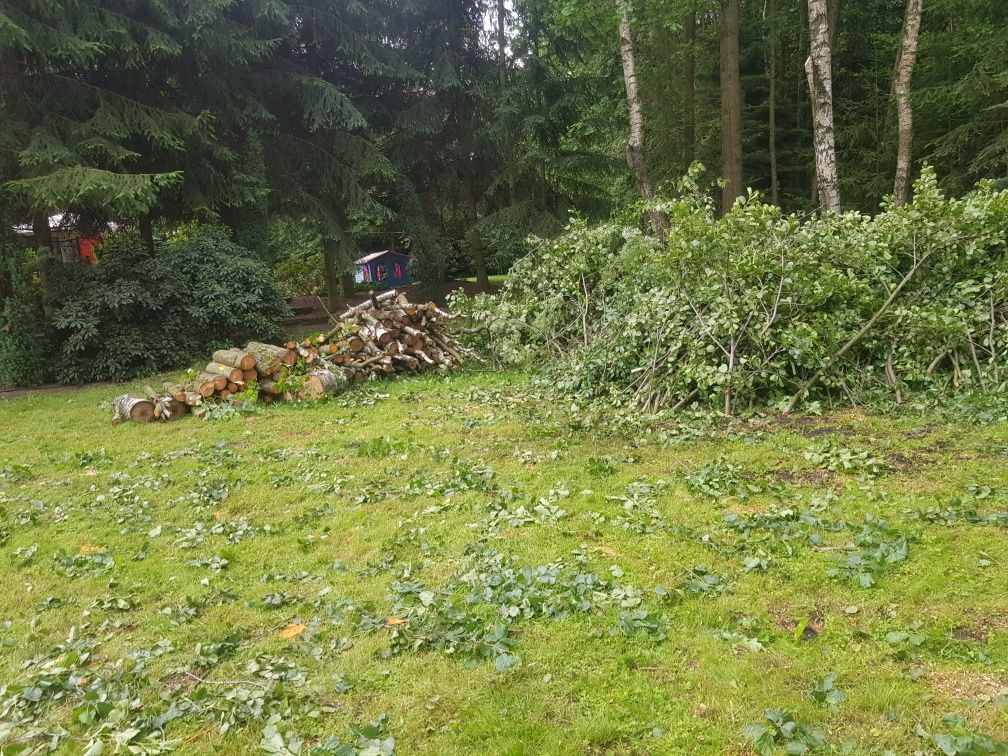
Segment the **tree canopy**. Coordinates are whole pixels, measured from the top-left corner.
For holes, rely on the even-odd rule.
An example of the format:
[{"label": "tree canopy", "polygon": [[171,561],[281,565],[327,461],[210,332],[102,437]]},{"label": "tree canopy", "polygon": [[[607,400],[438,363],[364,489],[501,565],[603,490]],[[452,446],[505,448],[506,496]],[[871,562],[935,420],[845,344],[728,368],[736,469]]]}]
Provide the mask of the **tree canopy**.
[{"label": "tree canopy", "polygon": [[[906,48],[906,0],[763,0],[433,0],[427,3],[386,0],[237,0],[195,4],[172,0],[11,0],[0,7],[0,163],[4,207],[22,221],[59,213],[141,226],[192,218],[223,222],[244,232],[270,218],[298,218],[323,239],[330,290],[369,234],[395,232],[410,246],[419,279],[434,280],[459,271],[478,275],[507,270],[530,233],[548,236],[562,228],[571,214],[603,218],[639,199],[640,183],[627,162],[632,113],[643,127],[639,165],[660,195],[697,159],[708,167],[708,179],[727,176],[726,203],[750,186],[786,210],[810,210],[820,204],[808,72],[811,18],[823,18],[829,42],[837,183],[841,208],[872,212],[893,188],[899,139],[909,139],[910,181],[930,163],[947,190],[961,193],[982,177],[1008,177],[1008,7],[989,0],[924,0],[915,56],[900,82],[913,113],[912,132],[897,123],[897,57]],[[632,56],[635,87],[625,81],[627,52]]]}]

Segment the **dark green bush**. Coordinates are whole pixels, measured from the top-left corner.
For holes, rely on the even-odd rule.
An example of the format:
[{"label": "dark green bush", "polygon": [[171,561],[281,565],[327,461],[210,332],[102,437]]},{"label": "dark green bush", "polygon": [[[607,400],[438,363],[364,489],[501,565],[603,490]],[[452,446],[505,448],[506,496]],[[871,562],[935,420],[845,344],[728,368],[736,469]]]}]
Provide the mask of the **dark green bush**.
[{"label": "dark green bush", "polygon": [[41,283],[37,271],[37,261],[34,251],[27,249],[12,239],[2,239],[0,243],[0,279],[2,286],[0,305],[0,384],[10,386],[35,385],[53,381],[54,354],[56,350],[52,331],[46,320],[42,305]]},{"label": "dark green bush", "polygon": [[267,268],[230,240],[221,228],[188,225],[158,240],[152,256],[135,236],[120,233],[107,238],[98,250],[98,264],[91,266],[69,266],[64,268],[52,321],[60,346],[55,368],[57,380],[68,383],[102,380],[123,380],[205,359],[213,348],[252,338],[269,339],[279,336],[278,320],[289,312]]}]

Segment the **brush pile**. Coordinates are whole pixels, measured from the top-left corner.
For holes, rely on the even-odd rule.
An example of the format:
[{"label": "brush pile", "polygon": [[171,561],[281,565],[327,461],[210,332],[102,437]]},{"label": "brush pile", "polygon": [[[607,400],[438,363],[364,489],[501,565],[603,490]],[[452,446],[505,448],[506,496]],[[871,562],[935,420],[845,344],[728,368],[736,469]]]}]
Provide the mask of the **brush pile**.
[{"label": "brush pile", "polygon": [[[165,397],[158,397],[147,388],[148,399],[134,401],[132,415],[127,407],[129,396],[119,397],[116,402],[126,413],[117,412],[117,420],[177,419],[189,408],[199,412],[199,408],[215,403],[270,403],[283,400],[316,399],[341,392],[350,385],[386,376],[434,369],[445,370],[462,364],[473,353],[459,345],[446,329],[452,316],[432,303],[414,304],[394,289],[379,294],[371,293],[368,299],[344,312],[328,332],[315,334],[300,342],[290,341],[281,346],[258,342],[215,351],[206,367],[178,384],[164,383]],[[171,410],[164,412],[137,412],[137,407],[146,407],[156,399]]]}]

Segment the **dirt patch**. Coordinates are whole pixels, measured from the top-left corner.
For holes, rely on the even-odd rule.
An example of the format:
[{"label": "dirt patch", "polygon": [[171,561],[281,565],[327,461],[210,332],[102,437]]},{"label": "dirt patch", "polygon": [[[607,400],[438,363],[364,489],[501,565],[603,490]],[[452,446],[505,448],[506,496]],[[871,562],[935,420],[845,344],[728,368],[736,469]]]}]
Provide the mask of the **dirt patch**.
[{"label": "dirt patch", "polygon": [[844,432],[833,426],[819,426],[803,430],[802,433],[805,437],[812,438],[835,435],[843,435]]},{"label": "dirt patch", "polygon": [[[823,632],[825,624],[825,617],[819,609],[815,608],[808,615],[808,619],[801,633],[801,641],[815,641]],[[771,607],[769,611],[777,626],[786,630],[793,635],[797,632],[798,628],[805,619],[796,619],[785,607]]]},{"label": "dirt patch", "polygon": [[183,670],[171,674],[161,680],[167,690],[176,689],[186,693],[191,692],[201,681],[199,676],[194,673],[187,670]]},{"label": "dirt patch", "polygon": [[984,643],[988,642],[989,634],[986,629],[980,627],[966,626],[957,626],[952,629],[952,635],[956,640],[967,641],[978,641]]},{"label": "dirt patch", "polygon": [[904,454],[897,452],[887,454],[886,460],[887,464],[893,471],[900,472],[907,472],[913,469],[915,466],[914,460]]},{"label": "dirt patch", "polygon": [[935,669],[928,672],[927,679],[931,690],[939,694],[962,701],[977,701],[986,703],[1008,695],[1008,676],[972,670],[953,670]]},{"label": "dirt patch", "polygon": [[841,477],[832,471],[817,468],[801,470],[776,469],[773,475],[782,482],[793,485],[806,485],[818,489],[832,489],[839,493],[843,492],[844,486]]},{"label": "dirt patch", "polygon": [[906,438],[911,439],[922,439],[933,434],[937,426],[929,424],[920,428],[909,431],[906,434]]},{"label": "dirt patch", "polygon": [[978,633],[983,633],[985,638],[995,633],[1008,631],[1008,610],[995,610],[977,609],[970,611],[964,612],[961,619],[963,620],[954,630],[966,629]]}]

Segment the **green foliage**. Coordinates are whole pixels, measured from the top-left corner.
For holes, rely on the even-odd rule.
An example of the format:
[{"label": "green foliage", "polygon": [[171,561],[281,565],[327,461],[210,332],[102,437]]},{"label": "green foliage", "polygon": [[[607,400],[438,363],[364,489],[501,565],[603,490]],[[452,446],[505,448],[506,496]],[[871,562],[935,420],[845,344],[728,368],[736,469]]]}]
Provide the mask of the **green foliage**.
[{"label": "green foliage", "polygon": [[846,696],[841,690],[836,687],[836,681],[838,676],[836,672],[829,672],[821,679],[816,681],[809,695],[814,702],[827,705],[835,714],[839,709],[839,704],[845,700]]},{"label": "green foliage", "polygon": [[[894,402],[915,391],[930,397],[967,390],[993,390],[1008,373],[1008,330],[997,314],[1008,302],[1008,192],[995,192],[985,183],[961,200],[942,196],[933,172],[927,171],[916,184],[914,201],[906,207],[889,207],[873,218],[853,213],[808,219],[784,213],[751,197],[720,219],[698,188],[696,168],[680,183],[681,198],[659,204],[672,220],[664,245],[617,221],[594,225],[575,219],[561,238],[540,241],[533,252],[517,263],[499,297],[458,298],[454,304],[467,315],[487,353],[507,364],[544,363],[556,387],[580,398],[616,400],[654,410],[694,401],[732,413],[753,406],[782,407],[807,379],[823,371],[810,397],[830,402]],[[834,357],[879,312],[877,322],[843,356]],[[888,295],[913,270],[910,281],[892,303],[884,308]]]},{"label": "green foliage", "polygon": [[824,469],[836,472],[860,472],[869,477],[875,477],[879,475],[887,468],[884,461],[870,456],[867,451],[857,452],[837,444],[831,439],[827,439],[818,445],[814,445],[803,451],[803,456],[814,464]]},{"label": "green foliage", "polygon": [[235,338],[268,338],[277,336],[277,320],[288,311],[264,266],[247,257],[247,252],[227,239],[221,229],[188,225],[160,240],[152,257],[136,238],[125,233],[112,236],[101,245],[98,265],[66,268],[52,321],[60,346],[56,372],[58,379],[66,383],[113,379],[119,380],[179,366],[190,360],[203,358],[212,348],[232,343]]},{"label": "green foliage", "polygon": [[275,278],[280,291],[286,296],[294,296],[324,293],[325,287],[323,242],[321,235],[311,227],[306,219],[276,218],[270,224],[267,244]]},{"label": "green foliage", "polygon": [[43,303],[43,295],[39,270],[48,258],[48,252],[39,255],[22,247],[12,240],[0,239],[0,282],[5,281],[7,285],[6,296],[0,297],[0,384],[15,386],[34,385],[49,382],[54,379],[54,367],[51,356],[55,350],[55,340],[47,323]]},{"label": "green foliage", "polygon": [[947,713],[942,720],[944,732],[934,733],[919,732],[921,736],[929,739],[942,755],[949,756],[986,756],[992,754],[996,756],[1005,756],[1008,752],[1008,741],[995,739],[987,735],[973,731],[967,725],[963,716],[957,713]]},{"label": "green foliage", "polygon": [[743,729],[743,737],[752,744],[753,749],[761,756],[772,756],[782,747],[788,754],[797,754],[821,752],[827,750],[828,744],[823,734],[809,725],[798,721],[792,712],[785,710],[767,709],[764,713],[764,722],[759,724],[750,724]]},{"label": "green foliage", "polygon": [[749,481],[741,468],[721,458],[695,471],[687,471],[686,476],[687,487],[694,493],[714,498],[722,498],[733,496],[742,501],[747,500],[751,494],[760,493],[760,487]]},{"label": "green foliage", "polygon": [[904,533],[893,530],[885,521],[867,515],[859,532],[853,538],[854,548],[844,554],[827,574],[831,577],[844,581],[852,582],[863,588],[870,588],[876,585],[878,577],[893,566],[907,560],[909,553],[908,539]]}]

